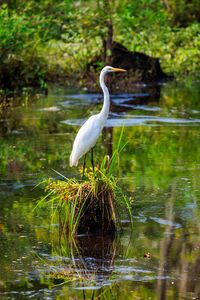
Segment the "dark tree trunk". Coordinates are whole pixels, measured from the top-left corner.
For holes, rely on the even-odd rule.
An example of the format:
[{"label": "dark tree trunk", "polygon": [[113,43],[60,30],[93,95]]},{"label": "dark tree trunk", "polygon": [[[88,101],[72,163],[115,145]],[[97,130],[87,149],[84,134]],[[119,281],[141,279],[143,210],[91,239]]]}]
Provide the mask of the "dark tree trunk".
[{"label": "dark tree trunk", "polygon": [[113,26],[112,19],[108,17],[110,17],[112,15],[110,7],[110,0],[104,0],[104,4],[103,9],[105,16],[106,14],[108,18],[106,22],[107,32],[106,36],[103,39],[103,60],[105,64],[109,64],[111,52],[113,41]]},{"label": "dark tree trunk", "polygon": [[111,53],[113,41],[113,25],[111,20],[110,19],[107,23],[107,34],[106,47],[106,51],[105,64],[109,64]]}]

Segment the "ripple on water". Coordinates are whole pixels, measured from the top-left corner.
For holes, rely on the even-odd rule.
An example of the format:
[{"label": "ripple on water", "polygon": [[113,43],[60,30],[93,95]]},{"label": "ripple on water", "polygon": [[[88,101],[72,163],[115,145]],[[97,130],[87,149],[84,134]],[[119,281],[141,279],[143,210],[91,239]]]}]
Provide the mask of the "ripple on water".
[{"label": "ripple on water", "polygon": [[[86,106],[92,104],[98,103],[102,103],[103,101],[103,95],[101,94],[94,94],[90,93],[92,94],[78,94],[68,95],[64,97],[70,100],[65,100],[61,102],[60,103],[61,106],[68,107],[72,107],[81,105]],[[141,98],[145,99],[149,97],[149,93],[142,93],[140,94],[121,94],[111,95],[110,98],[113,104],[117,106],[128,107],[134,107],[134,105],[128,104],[126,103],[129,102],[133,102]]]},{"label": "ripple on water", "polygon": [[60,111],[60,108],[56,106],[52,106],[50,107],[45,107],[38,110],[39,111],[52,112],[56,112]]},{"label": "ripple on water", "polygon": [[160,218],[156,217],[149,217],[149,219],[150,219],[161,225],[167,225],[175,229],[181,228],[182,226],[181,224],[173,222],[173,221]]},{"label": "ripple on water", "polygon": [[[148,116],[138,115],[131,118],[117,117],[113,118],[109,118],[106,123],[106,127],[118,127],[125,126],[130,127],[128,126],[143,125],[149,125],[147,126],[162,124],[168,125],[173,124],[188,126],[190,126],[195,125],[200,123],[200,119],[191,119],[171,118],[164,117]],[[64,124],[75,126],[81,126],[87,120],[85,119],[67,119],[69,120],[60,121]]]}]

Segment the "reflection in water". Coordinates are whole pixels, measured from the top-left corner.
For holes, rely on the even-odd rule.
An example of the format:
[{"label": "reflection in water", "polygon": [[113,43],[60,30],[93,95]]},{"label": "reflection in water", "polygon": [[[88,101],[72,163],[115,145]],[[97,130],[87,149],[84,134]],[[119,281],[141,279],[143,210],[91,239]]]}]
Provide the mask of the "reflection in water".
[{"label": "reflection in water", "polygon": [[[191,299],[200,299],[200,288],[199,284],[200,274],[200,255],[199,251],[200,247],[199,232],[199,226],[200,224],[199,219],[194,221],[197,221],[197,231],[194,236],[195,240],[191,241],[190,233],[188,229],[186,224],[184,224],[183,228],[178,234],[173,226],[174,220],[174,209],[176,194],[176,182],[174,182],[171,189],[168,203],[165,205],[165,209],[166,219],[172,222],[165,228],[164,236],[161,241],[160,250],[160,256],[159,275],[157,283],[157,291],[160,300],[168,299],[169,295],[169,290],[175,286],[177,290],[176,293],[176,299],[188,299],[188,295],[191,295]],[[172,274],[171,278],[167,275]],[[195,213],[198,212],[198,208]]]},{"label": "reflection in water", "polygon": [[81,236],[72,241],[68,241],[64,238],[60,237],[59,245],[53,246],[51,255],[41,257],[42,266],[37,269],[42,274],[43,278],[51,278],[53,286],[59,288],[71,284],[76,291],[81,289],[84,299],[93,299],[98,296],[101,297],[101,289],[103,286],[111,284],[112,273],[117,252],[117,241],[116,237],[112,235],[98,236]]},{"label": "reflection in water", "polygon": [[0,138],[1,147],[0,154],[0,299],[85,299],[163,299],[200,299],[200,190],[199,186],[200,178],[200,133],[199,122],[200,118],[199,83],[187,81],[183,86],[172,82],[161,87],[160,95],[149,96],[149,90],[135,91],[131,94],[113,95],[109,127],[105,128],[95,148],[95,162],[100,162],[105,154],[111,155],[116,146],[121,130],[120,126],[125,125],[122,143],[129,141],[120,157],[119,183],[128,197],[134,197],[133,212],[133,229],[131,229],[129,217],[122,212],[120,221],[124,230],[115,237],[111,236],[79,236],[75,244],[59,240],[58,231],[58,222],[51,224],[47,208],[32,215],[36,201],[44,194],[43,190],[34,187],[39,181],[50,176],[57,179],[58,175],[52,169],[56,170],[68,177],[79,176],[79,170],[69,168],[68,160],[74,138],[78,128],[69,124],[79,125],[84,118],[99,111],[102,105],[101,95],[95,94],[88,95],[76,93],[72,95],[64,91],[56,89],[46,96],[24,107],[14,106],[1,117]]},{"label": "reflection in water", "polygon": [[169,257],[170,253],[173,243],[174,237],[175,239],[175,234],[173,226],[174,219],[173,212],[173,208],[174,192],[175,186],[173,186],[171,190],[171,195],[169,195],[169,202],[166,204],[165,209],[165,215],[166,213],[165,219],[171,222],[166,226],[166,230],[165,231],[163,240],[161,241],[160,252],[160,261],[158,283],[157,281],[159,299],[162,300],[167,299],[167,287],[168,281],[174,280],[175,279],[170,279],[168,278],[168,274],[170,274],[170,262]]}]

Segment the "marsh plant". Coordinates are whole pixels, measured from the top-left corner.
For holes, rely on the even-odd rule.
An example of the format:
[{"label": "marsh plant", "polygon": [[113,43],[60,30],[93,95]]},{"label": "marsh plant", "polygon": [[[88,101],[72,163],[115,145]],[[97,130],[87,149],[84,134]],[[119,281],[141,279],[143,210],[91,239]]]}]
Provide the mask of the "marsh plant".
[{"label": "marsh plant", "polygon": [[[119,222],[117,222],[118,211],[122,208],[126,208],[131,216],[131,201],[124,196],[121,189],[118,184],[118,180],[113,174],[114,169],[119,162],[119,155],[125,146],[126,145],[121,146],[122,132],[121,133],[117,147],[110,159],[109,156],[105,156],[100,165],[97,165],[92,171],[92,168],[86,168],[84,174],[84,180],[78,180],[74,178],[70,179],[63,176],[63,180],[59,180],[49,179],[42,182],[47,195],[39,201],[36,207],[40,207],[44,205],[49,205],[51,209],[52,223],[55,217],[59,219],[60,230],[61,234],[65,234],[69,237],[72,237],[80,233],[96,233],[115,232],[119,227]],[[82,173],[82,169],[80,169],[80,173]]]}]

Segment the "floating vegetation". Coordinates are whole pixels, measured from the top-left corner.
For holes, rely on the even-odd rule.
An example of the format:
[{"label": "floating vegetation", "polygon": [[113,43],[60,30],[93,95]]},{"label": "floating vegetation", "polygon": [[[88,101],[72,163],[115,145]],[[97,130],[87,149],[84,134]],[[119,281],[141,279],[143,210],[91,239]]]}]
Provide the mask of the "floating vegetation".
[{"label": "floating vegetation", "polygon": [[117,217],[119,211],[122,207],[126,207],[131,215],[131,203],[123,194],[118,185],[118,180],[112,175],[114,166],[119,159],[119,153],[123,150],[124,146],[120,147],[122,132],[117,147],[110,160],[108,156],[105,157],[100,165],[94,168],[94,170],[86,168],[84,174],[84,180],[80,181],[76,179],[72,179],[64,178],[64,180],[58,180],[50,179],[43,181],[44,188],[49,193],[38,202],[37,207],[49,204],[52,211],[51,214],[52,218],[57,217],[59,221],[60,229],[61,233],[71,237],[81,233],[96,233],[115,232],[118,226]]}]

